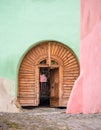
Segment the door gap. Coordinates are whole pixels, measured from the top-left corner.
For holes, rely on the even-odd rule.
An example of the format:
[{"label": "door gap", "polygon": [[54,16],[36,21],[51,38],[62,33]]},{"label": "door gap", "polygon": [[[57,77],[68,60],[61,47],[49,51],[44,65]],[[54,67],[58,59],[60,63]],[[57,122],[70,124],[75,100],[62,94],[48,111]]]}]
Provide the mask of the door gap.
[{"label": "door gap", "polygon": [[40,83],[39,88],[40,95],[39,98],[40,96],[40,101],[39,106],[50,106],[50,68],[48,67],[40,67],[39,76],[40,74],[40,81],[39,85]]}]

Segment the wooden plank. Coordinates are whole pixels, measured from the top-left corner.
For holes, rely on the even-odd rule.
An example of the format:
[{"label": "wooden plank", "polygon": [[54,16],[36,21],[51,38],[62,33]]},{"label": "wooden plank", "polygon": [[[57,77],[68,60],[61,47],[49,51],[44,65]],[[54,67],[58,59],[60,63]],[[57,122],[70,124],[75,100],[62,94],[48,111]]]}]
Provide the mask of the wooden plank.
[{"label": "wooden plank", "polygon": [[69,67],[69,66],[78,65],[76,61],[74,62],[68,63],[68,61],[65,65],[64,63],[64,66]]},{"label": "wooden plank", "polygon": [[20,99],[25,98],[27,99],[32,98],[36,98],[36,94],[20,94],[19,97]]},{"label": "wooden plank", "polygon": [[28,78],[30,77],[22,78],[23,77],[19,78],[19,81],[25,81],[23,80],[30,81],[35,81],[35,78]]},{"label": "wooden plank", "polygon": [[70,97],[70,92],[69,94],[65,94],[64,93],[63,98],[67,98]]},{"label": "wooden plank", "polygon": [[19,81],[23,80],[21,81],[25,80],[30,81],[35,81],[35,78],[25,77],[19,77]]},{"label": "wooden plank", "polygon": [[39,64],[38,67],[49,67],[49,65],[47,64]]},{"label": "wooden plank", "polygon": [[26,58],[24,59],[21,65],[23,64],[27,66],[28,64],[28,66],[31,65],[29,66],[34,65],[34,60],[33,62],[29,60],[31,59],[29,58],[24,57]]},{"label": "wooden plank", "polygon": [[73,86],[71,87],[64,87],[63,90],[66,91],[72,91]]},{"label": "wooden plank", "polygon": [[54,46],[54,55],[57,56],[58,49],[58,45],[55,43],[56,44],[52,46]]},{"label": "wooden plank", "polygon": [[75,56],[73,59],[68,60],[68,64],[72,63],[76,63],[74,62],[78,63],[77,59],[76,58]]},{"label": "wooden plank", "polygon": [[21,73],[25,74],[23,73],[28,74],[26,73],[31,74],[35,73],[35,72],[34,68],[33,70],[29,70],[28,68],[28,70],[24,69],[22,69],[21,68],[20,73]]},{"label": "wooden plank", "polygon": [[75,76],[63,76],[63,78],[67,80],[67,79],[70,80],[75,80]]},{"label": "wooden plank", "polygon": [[35,61],[37,59],[39,55],[37,53],[36,55],[35,49],[36,48],[32,49],[31,53],[32,51],[32,55]]},{"label": "wooden plank", "polygon": [[[36,50],[35,50],[38,56],[46,55],[45,54],[45,49],[47,48],[48,49],[46,45],[45,47],[45,44],[42,46],[41,47],[37,46]],[[37,49],[40,48],[39,50]]]},{"label": "wooden plank", "polygon": [[27,85],[31,86],[35,84],[35,82],[30,83],[25,81],[26,82],[20,82],[19,81],[20,85],[24,85],[29,86]]},{"label": "wooden plank", "polygon": [[31,71],[20,71],[19,75],[26,75],[30,76],[31,75],[35,76],[35,71],[29,72]]},{"label": "wooden plank", "polygon": [[79,67],[78,66],[70,68],[65,66],[64,69],[64,71],[71,72],[78,71],[79,73]]},{"label": "wooden plank", "polygon": [[69,74],[64,74],[64,77],[69,77],[67,78],[71,77],[69,78],[73,77],[77,77],[80,76],[76,73],[67,73]]},{"label": "wooden plank", "polygon": [[74,82],[75,80],[76,79],[70,80],[72,79],[64,79],[63,77],[63,81],[66,82]]},{"label": "wooden plank", "polygon": [[64,59],[66,56],[67,51],[63,48],[62,52],[61,53],[60,57],[64,62]]},{"label": "wooden plank", "polygon": [[38,67],[37,65],[35,69],[35,76],[36,74],[35,79],[36,83],[35,81],[35,86],[36,98],[36,104],[40,104],[39,103],[40,94],[39,96],[40,92],[40,84],[39,83],[40,71]]},{"label": "wooden plank", "polygon": [[61,49],[61,46],[58,45],[58,48],[56,52],[56,54],[59,58],[59,53]]},{"label": "wooden plank", "polygon": [[70,57],[68,57],[66,56],[64,60],[64,64],[68,64],[69,59],[70,60],[73,60],[74,58],[73,54],[72,56],[71,54]]},{"label": "wooden plank", "polygon": [[78,70],[64,70],[64,76],[66,76],[76,74],[78,75],[79,74]]},{"label": "wooden plank", "polygon": [[32,95],[30,94],[34,95],[36,93],[33,91],[26,91],[28,92],[24,91],[20,91],[19,94],[20,95],[30,95],[28,94]]},{"label": "wooden plank", "polygon": [[64,73],[64,77],[72,77],[79,76],[79,73]]},{"label": "wooden plank", "polygon": [[35,85],[34,87],[35,84],[32,85],[28,84],[30,85],[26,84],[28,85],[24,84],[20,84],[19,87],[19,89],[22,88],[28,89],[26,88],[31,89],[31,88],[35,89]]},{"label": "wooden plank", "polygon": [[19,92],[31,92],[35,91],[35,89],[25,88],[27,87],[23,88],[25,89],[19,88]]},{"label": "wooden plank", "polygon": [[74,63],[66,65],[66,69],[67,68],[74,66],[78,66],[78,64],[77,63]]},{"label": "wooden plank", "polygon": [[68,76],[63,76],[64,79],[69,80],[73,80],[74,82],[75,78],[74,76],[70,77],[71,76],[66,77]]},{"label": "wooden plank", "polygon": [[68,62],[68,56],[67,58],[68,53],[71,53],[69,52],[64,52],[66,53],[62,56],[64,57],[61,57],[63,61],[64,64]]},{"label": "wooden plank", "polygon": [[64,94],[62,95],[70,95],[71,91],[72,91],[72,87],[71,89],[64,89]]},{"label": "wooden plank", "polygon": [[78,64],[76,60],[74,59],[72,59],[71,62],[68,62],[68,60],[65,64],[64,62],[64,66],[66,66],[74,64]]},{"label": "wooden plank", "polygon": [[64,91],[63,96],[63,97],[67,97],[70,96],[71,92],[72,91],[67,90],[69,91]]},{"label": "wooden plank", "polygon": [[32,65],[30,64],[23,63],[20,67],[20,69],[30,69],[28,70],[32,69],[33,70],[35,66],[34,65],[33,63]]},{"label": "wooden plank", "polygon": [[69,85],[74,84],[75,81],[64,80],[63,78],[64,83],[66,83],[67,85],[71,84]]},{"label": "wooden plank", "polygon": [[72,87],[64,87],[64,91],[71,91],[72,89]]},{"label": "wooden plank", "polygon": [[66,73],[68,74],[64,74],[63,77],[71,78],[74,77],[72,78],[77,77],[78,77],[78,74],[74,73]]},{"label": "wooden plank", "polygon": [[22,78],[20,77],[25,78],[33,78],[33,80],[35,76],[32,74],[26,73],[28,74],[20,73],[19,78]]},{"label": "wooden plank", "polygon": [[51,46],[51,54],[52,56],[55,55],[58,48],[58,46],[57,45],[52,43]]},{"label": "wooden plank", "polygon": [[60,45],[60,50],[58,54],[58,55],[61,59],[62,54],[64,50],[65,49],[61,46]]},{"label": "wooden plank", "polygon": [[30,64],[26,62],[23,62],[20,67],[23,68],[23,67],[30,68],[34,68],[34,64]]},{"label": "wooden plank", "polygon": [[31,82],[30,83],[25,81],[25,82],[18,81],[20,82],[18,82],[20,87],[20,85],[22,85],[26,86],[28,83],[30,88],[31,85],[32,87],[32,84],[35,85],[35,81]]},{"label": "wooden plank", "polygon": [[[31,79],[34,81],[36,80],[34,80],[35,76],[31,75],[33,76],[29,75],[31,76],[27,75],[20,75],[19,78],[20,79],[25,79],[27,82],[30,78]],[[21,81],[22,80],[20,80],[20,81]]]},{"label": "wooden plank", "polygon": [[35,81],[35,75],[27,74],[20,74],[19,77],[20,79],[19,80],[21,81],[25,79],[25,81],[31,81],[29,80],[33,81],[31,80]]},{"label": "wooden plank", "polygon": [[63,84],[63,88],[66,87],[70,87],[71,89],[72,85]]},{"label": "wooden plank", "polygon": [[[40,46],[37,46],[38,55],[41,56],[42,54]],[[44,52],[45,54],[45,49]]]},{"label": "wooden plank", "polygon": [[34,64],[35,59],[33,57],[33,60],[31,54],[29,54],[24,58],[23,62],[28,62],[26,63]]},{"label": "wooden plank", "polygon": [[31,90],[35,91],[35,87],[31,86],[26,86],[28,87],[24,86],[20,86],[19,89],[19,90],[24,91],[22,90],[27,91],[25,90],[31,91],[29,90],[33,91]]},{"label": "wooden plank", "polygon": [[[45,45],[44,44],[40,46],[41,55],[44,55],[45,49]],[[37,54],[38,55],[37,51],[37,47],[35,50],[36,55]],[[48,48],[47,47],[47,49],[48,49]]]},{"label": "wooden plank", "polygon": [[78,74],[76,73],[67,73],[69,74],[64,74],[64,78],[65,76],[68,77],[78,77]]},{"label": "wooden plank", "polygon": [[69,57],[68,58],[68,62],[74,59],[75,59],[77,58],[73,55]]},{"label": "wooden plank", "polygon": [[25,71],[32,72],[33,73],[34,71],[34,67],[23,66],[18,70],[24,72]]},{"label": "wooden plank", "polygon": [[48,49],[48,44],[45,44],[44,54],[47,55],[48,55],[48,50],[47,47]]},{"label": "wooden plank", "polygon": [[25,82],[31,81],[35,82],[35,76],[32,77],[27,75],[26,77],[21,76],[23,77],[20,76],[19,81],[27,81]]},{"label": "wooden plank", "polygon": [[69,55],[68,53],[68,58],[72,56],[73,58],[74,56],[71,50],[70,51]]},{"label": "wooden plank", "polygon": [[20,75],[18,76],[23,78],[23,76],[27,76],[25,77],[29,79],[32,77],[33,79],[35,76],[35,71],[34,73],[32,72],[22,72],[19,74]]},{"label": "wooden plank", "polygon": [[36,82],[34,81],[27,81],[25,80],[21,81],[20,79],[20,84],[32,84]]},{"label": "wooden plank", "polygon": [[30,89],[28,90],[32,89],[35,90],[35,87],[31,86],[19,86],[19,89]]},{"label": "wooden plank", "polygon": [[66,56],[64,60],[64,64],[68,64],[69,59],[70,60],[73,60],[75,58],[72,56],[68,57]]},{"label": "wooden plank", "polygon": [[23,70],[19,70],[19,74],[28,74],[26,73],[30,74],[34,74],[35,72],[34,68],[33,70],[27,69],[21,69]]},{"label": "wooden plank", "polygon": [[64,89],[64,93],[70,93],[71,91],[71,89],[65,89],[64,87],[63,91]]},{"label": "wooden plank", "polygon": [[79,70],[69,70],[64,68],[64,74],[73,73],[74,73],[78,74]]},{"label": "wooden plank", "polygon": [[50,41],[50,54],[52,57],[53,53],[53,45]]},{"label": "wooden plank", "polygon": [[20,99],[20,104],[28,104],[26,105],[33,104],[34,105],[36,101],[33,100],[35,99],[30,100],[32,99],[26,100]]},{"label": "wooden plank", "polygon": [[33,55],[32,50],[32,48],[28,53],[27,55],[29,59],[33,62],[34,62],[36,57]]},{"label": "wooden plank", "polygon": [[74,67],[64,68],[71,71],[72,70],[73,71],[74,69],[74,71],[77,70],[78,70],[78,66],[72,66]]},{"label": "wooden plank", "polygon": [[67,60],[67,55],[71,52],[66,50],[66,48],[63,52],[62,57],[61,57],[63,61]]},{"label": "wooden plank", "polygon": [[73,85],[75,81],[71,81],[63,80],[63,82],[67,84],[68,86],[68,84]]},{"label": "wooden plank", "polygon": [[32,49],[31,51],[30,49],[31,56],[30,54],[30,58],[34,60],[35,62],[37,58],[37,57],[34,53],[34,49]]},{"label": "wooden plank", "polygon": [[[37,59],[38,55],[39,56],[37,49],[37,46],[36,46],[33,51],[33,53]],[[42,53],[42,50],[41,51]]]},{"label": "wooden plank", "polygon": [[35,88],[35,85],[29,85],[31,84],[27,85],[21,84],[20,83],[19,88],[26,87],[26,88],[31,87]]}]

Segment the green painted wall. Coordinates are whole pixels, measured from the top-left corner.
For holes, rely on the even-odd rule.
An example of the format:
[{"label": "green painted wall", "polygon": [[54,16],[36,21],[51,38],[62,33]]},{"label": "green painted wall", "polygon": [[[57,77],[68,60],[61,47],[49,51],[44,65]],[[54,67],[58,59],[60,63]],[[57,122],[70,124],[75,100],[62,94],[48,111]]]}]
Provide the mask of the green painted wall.
[{"label": "green painted wall", "polygon": [[18,65],[20,59],[26,50],[35,43],[44,40],[54,40],[62,42],[72,48],[79,58],[79,27],[80,17],[79,12],[80,14],[79,0],[28,0],[0,0],[0,77],[3,77],[17,81],[17,77]]}]

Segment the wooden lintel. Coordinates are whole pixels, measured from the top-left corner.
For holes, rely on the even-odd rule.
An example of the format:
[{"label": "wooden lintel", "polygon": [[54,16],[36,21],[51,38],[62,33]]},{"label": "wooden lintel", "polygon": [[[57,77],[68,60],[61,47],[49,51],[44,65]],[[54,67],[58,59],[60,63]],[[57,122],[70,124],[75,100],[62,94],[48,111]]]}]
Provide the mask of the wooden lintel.
[{"label": "wooden lintel", "polygon": [[49,65],[47,64],[39,64],[38,67],[49,67]]}]

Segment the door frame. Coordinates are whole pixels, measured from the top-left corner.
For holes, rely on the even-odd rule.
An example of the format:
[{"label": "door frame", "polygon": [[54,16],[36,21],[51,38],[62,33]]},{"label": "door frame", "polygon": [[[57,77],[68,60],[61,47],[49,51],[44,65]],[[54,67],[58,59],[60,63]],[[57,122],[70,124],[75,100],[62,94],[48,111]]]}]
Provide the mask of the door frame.
[{"label": "door frame", "polygon": [[[62,91],[63,77],[63,70],[62,66],[58,66],[52,65],[54,66],[50,65],[52,66],[50,67],[47,65],[37,65],[36,68],[36,72],[35,70],[36,76],[36,80],[35,78],[36,82],[36,91],[37,99],[36,99],[38,107],[40,103],[40,87],[39,80],[40,74],[39,76],[40,72],[40,69],[41,67],[50,68],[55,67],[53,68],[58,68],[59,70],[59,105],[61,105],[62,101],[62,97],[63,89]],[[51,93],[51,92],[50,91],[50,93]],[[50,99],[51,101],[51,98]]]}]

